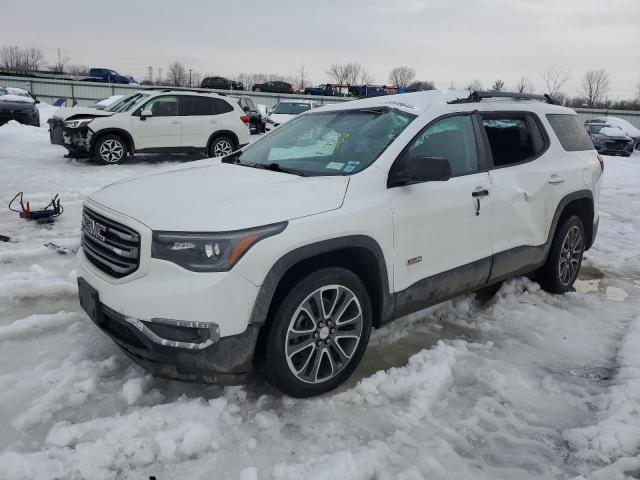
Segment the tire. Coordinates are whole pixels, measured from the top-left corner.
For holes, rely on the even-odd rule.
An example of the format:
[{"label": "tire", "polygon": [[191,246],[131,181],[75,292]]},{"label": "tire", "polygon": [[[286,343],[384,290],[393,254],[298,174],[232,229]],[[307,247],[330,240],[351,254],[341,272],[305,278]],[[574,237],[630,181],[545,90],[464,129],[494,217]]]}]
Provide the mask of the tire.
[{"label": "tire", "polygon": [[545,265],[541,268],[536,277],[544,290],[553,293],[561,294],[571,290],[578,275],[583,257],[585,245],[585,232],[583,223],[578,216],[574,215],[566,219],[557,230]]},{"label": "tire", "polygon": [[109,165],[120,163],[127,159],[127,149],[126,142],[118,135],[109,134],[99,138],[94,147],[93,158],[96,162]]},{"label": "tire", "polygon": [[[367,346],[371,329],[372,317],[370,297],[360,278],[352,272],[343,268],[332,267],[315,271],[300,281],[286,294],[270,324],[260,349],[264,358],[261,367],[270,382],[281,391],[293,397],[303,398],[321,394],[334,389],[348,379],[360,362]],[[322,297],[323,310],[318,309]]]},{"label": "tire", "polygon": [[231,138],[227,136],[220,136],[213,139],[209,147],[208,154],[209,157],[215,157],[224,156],[229,154],[233,152],[236,148],[235,142]]}]

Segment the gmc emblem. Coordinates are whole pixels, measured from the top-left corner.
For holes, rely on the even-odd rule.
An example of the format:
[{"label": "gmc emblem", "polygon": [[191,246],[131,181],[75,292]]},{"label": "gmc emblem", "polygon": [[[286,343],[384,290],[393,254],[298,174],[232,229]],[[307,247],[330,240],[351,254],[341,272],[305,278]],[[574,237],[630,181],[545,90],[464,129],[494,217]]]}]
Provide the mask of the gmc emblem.
[{"label": "gmc emblem", "polygon": [[104,234],[106,230],[106,226],[96,222],[83,214],[82,221],[82,230],[87,233],[105,242],[105,238]]}]

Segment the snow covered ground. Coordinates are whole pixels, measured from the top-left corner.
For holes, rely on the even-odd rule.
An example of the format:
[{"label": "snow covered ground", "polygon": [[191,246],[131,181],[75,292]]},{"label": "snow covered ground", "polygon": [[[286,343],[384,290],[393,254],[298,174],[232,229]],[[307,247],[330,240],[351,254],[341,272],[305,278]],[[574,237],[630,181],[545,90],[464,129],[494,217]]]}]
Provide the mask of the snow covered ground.
[{"label": "snow covered ground", "polygon": [[[46,126],[38,128],[10,123],[0,128],[0,201],[5,205],[21,189],[32,206],[44,206],[58,192],[66,212],[49,228],[25,222],[6,209],[0,210],[0,234],[12,237],[10,243],[0,243],[0,478],[4,480],[63,479],[194,479],[402,479],[610,479],[638,478],[640,474],[640,308],[640,158],[606,158],[600,231],[594,248],[588,253],[575,294],[550,296],[523,277],[506,283],[494,299],[484,304],[468,295],[399,321],[373,335],[370,349],[355,377],[337,393],[306,401],[282,397],[258,377],[242,388],[185,384],[152,378],[132,363],[82,313],[76,299],[74,254],[79,244],[81,202],[87,194],[120,178],[149,172],[186,158],[179,156],[151,157],[121,166],[102,166],[63,158],[64,149],[49,144]],[[53,109],[42,105],[42,125]]]}]

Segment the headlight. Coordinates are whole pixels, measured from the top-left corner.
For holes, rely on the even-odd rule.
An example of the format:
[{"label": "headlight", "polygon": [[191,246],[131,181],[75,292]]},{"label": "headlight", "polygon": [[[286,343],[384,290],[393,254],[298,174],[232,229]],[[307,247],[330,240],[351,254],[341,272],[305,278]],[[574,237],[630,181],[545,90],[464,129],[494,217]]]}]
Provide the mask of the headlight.
[{"label": "headlight", "polygon": [[286,222],[249,229],[218,233],[192,233],[159,231],[153,232],[152,257],[169,261],[181,266],[188,270],[199,272],[217,272],[230,270],[245,253],[255,244],[262,239],[278,234],[286,228],[287,222]]},{"label": "headlight", "polygon": [[67,128],[75,129],[84,127],[88,125],[89,123],[93,121],[93,119],[82,119],[78,120],[65,121],[63,125]]}]

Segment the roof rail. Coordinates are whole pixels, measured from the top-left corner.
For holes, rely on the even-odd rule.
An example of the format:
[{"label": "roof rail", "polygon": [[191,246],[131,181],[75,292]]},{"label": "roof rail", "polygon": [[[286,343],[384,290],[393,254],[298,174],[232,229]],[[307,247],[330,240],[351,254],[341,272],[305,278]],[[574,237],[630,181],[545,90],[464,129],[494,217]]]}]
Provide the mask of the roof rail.
[{"label": "roof rail", "polygon": [[513,92],[496,92],[474,91],[467,97],[446,102],[450,104],[469,103],[475,103],[479,102],[483,99],[496,98],[508,98],[526,100],[539,100],[554,105],[560,105],[560,103],[553,97],[547,94],[542,95]]},{"label": "roof rail", "polygon": [[178,87],[156,86],[147,86],[144,90],[150,90],[157,91],[163,93],[163,92],[178,91],[188,92],[201,93],[216,94],[222,96],[226,95],[223,93],[215,92],[208,89],[200,88]]}]

